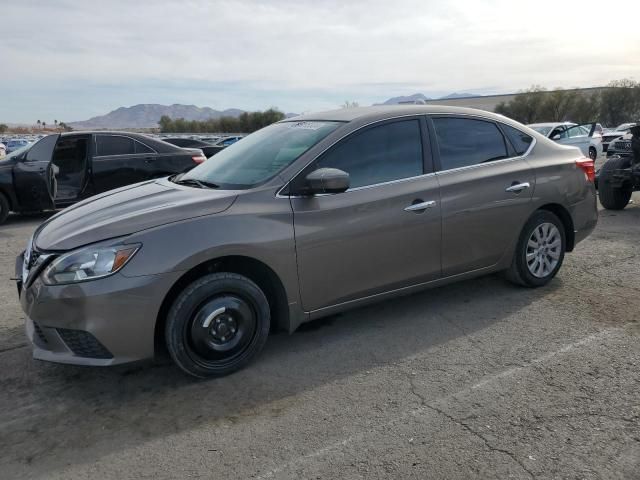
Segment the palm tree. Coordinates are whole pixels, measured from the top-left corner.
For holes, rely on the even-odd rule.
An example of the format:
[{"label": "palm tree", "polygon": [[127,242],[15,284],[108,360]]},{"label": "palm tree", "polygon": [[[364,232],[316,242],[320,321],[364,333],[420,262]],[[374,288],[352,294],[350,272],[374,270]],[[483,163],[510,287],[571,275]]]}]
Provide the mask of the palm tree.
[{"label": "palm tree", "polygon": [[58,127],[58,120],[54,120],[54,123],[56,127],[57,130]]},{"label": "palm tree", "polygon": [[42,121],[38,120],[37,121],[38,128],[40,128],[41,124],[41,122]]},{"label": "palm tree", "polygon": [[44,120],[42,123],[42,128],[45,129],[46,127],[46,123]]}]

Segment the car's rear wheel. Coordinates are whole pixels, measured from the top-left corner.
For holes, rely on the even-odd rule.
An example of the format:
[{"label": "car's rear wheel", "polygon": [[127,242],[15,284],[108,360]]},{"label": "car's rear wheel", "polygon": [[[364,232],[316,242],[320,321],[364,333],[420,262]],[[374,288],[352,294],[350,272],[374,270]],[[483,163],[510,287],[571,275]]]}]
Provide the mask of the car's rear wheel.
[{"label": "car's rear wheel", "polygon": [[545,285],[556,275],[562,264],[566,248],[566,239],[564,226],[558,217],[549,211],[539,210],[532,215],[523,228],[518,241],[511,266],[507,272],[507,278],[514,283],[529,287],[539,287]]},{"label": "car's rear wheel", "polygon": [[10,206],[9,202],[7,198],[4,194],[0,193],[0,224],[4,223],[6,220],[10,212]]},{"label": "car's rear wheel", "polygon": [[631,186],[626,187],[614,186],[612,180],[613,173],[617,170],[626,169],[630,167],[630,161],[622,157],[609,159],[603,166],[600,172],[598,183],[598,192],[600,201],[603,207],[610,210],[623,210],[629,202],[633,190]]},{"label": "car's rear wheel", "polygon": [[595,147],[589,147],[589,152],[588,150],[589,158],[594,161],[597,159],[597,151]]},{"label": "car's rear wheel", "polygon": [[233,372],[241,368],[254,358],[262,349],[267,339],[270,323],[270,311],[267,299],[261,289],[249,279],[241,275],[230,273],[214,273],[201,278],[188,285],[177,297],[168,313],[165,331],[167,347],[174,362],[185,372],[200,378],[222,376]]}]

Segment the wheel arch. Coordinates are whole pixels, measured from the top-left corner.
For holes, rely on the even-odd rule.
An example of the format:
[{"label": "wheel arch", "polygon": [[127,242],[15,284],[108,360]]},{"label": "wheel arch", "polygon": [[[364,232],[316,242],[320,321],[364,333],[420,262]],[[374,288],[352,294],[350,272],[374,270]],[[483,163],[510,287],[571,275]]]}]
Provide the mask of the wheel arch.
[{"label": "wheel arch", "polygon": [[540,206],[538,209],[548,211],[556,215],[561,221],[565,230],[566,250],[567,252],[571,252],[574,248],[575,244],[575,229],[573,220],[569,211],[562,205],[555,203],[551,203]]},{"label": "wheel arch", "polygon": [[155,352],[165,350],[164,333],[167,315],[176,297],[186,286],[202,276],[212,273],[223,272],[235,273],[247,277],[259,286],[267,298],[270,307],[272,323],[272,331],[290,331],[290,321],[288,299],[284,285],[273,269],[263,262],[252,257],[240,255],[227,255],[208,260],[197,265],[184,273],[173,285],[165,296],[160,307],[155,324],[154,336]]}]

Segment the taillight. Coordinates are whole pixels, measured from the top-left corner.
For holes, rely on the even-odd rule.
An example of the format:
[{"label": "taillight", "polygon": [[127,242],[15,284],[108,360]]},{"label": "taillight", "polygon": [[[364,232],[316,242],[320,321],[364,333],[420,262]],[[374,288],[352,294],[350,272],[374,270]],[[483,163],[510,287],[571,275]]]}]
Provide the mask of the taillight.
[{"label": "taillight", "polygon": [[196,164],[200,164],[207,160],[206,156],[202,155],[194,155],[193,154],[192,159]]},{"label": "taillight", "polygon": [[595,165],[593,160],[589,158],[583,158],[576,161],[576,166],[583,170],[588,181],[595,182]]}]

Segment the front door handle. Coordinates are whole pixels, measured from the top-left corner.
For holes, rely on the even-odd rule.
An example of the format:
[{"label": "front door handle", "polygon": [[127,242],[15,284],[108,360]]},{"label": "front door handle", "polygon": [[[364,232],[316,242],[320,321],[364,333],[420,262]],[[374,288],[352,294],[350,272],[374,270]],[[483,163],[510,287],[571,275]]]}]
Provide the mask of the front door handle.
[{"label": "front door handle", "polygon": [[530,188],[530,185],[531,186],[529,182],[525,182],[523,183],[516,183],[507,188],[506,187],[506,192],[519,193],[525,189]]},{"label": "front door handle", "polygon": [[434,201],[423,201],[417,200],[413,202],[419,202],[417,203],[413,203],[410,205],[404,208],[404,211],[411,212],[417,212],[424,211],[425,209],[434,207],[437,203]]}]

